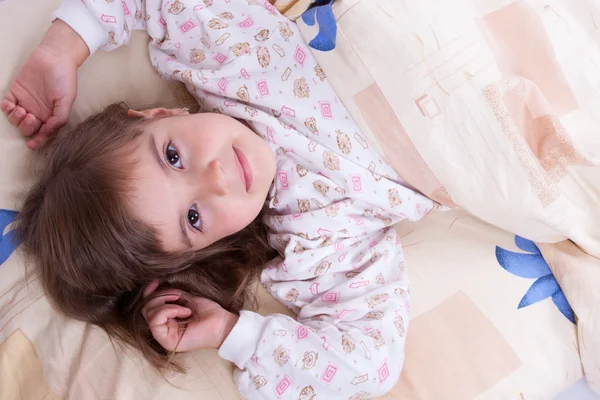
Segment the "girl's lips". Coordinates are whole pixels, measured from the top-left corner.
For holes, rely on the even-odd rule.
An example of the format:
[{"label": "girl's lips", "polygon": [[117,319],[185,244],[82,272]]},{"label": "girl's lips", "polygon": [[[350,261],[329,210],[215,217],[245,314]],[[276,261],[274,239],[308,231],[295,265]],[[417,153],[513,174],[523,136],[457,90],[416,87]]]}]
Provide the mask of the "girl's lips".
[{"label": "girl's lips", "polygon": [[243,152],[238,149],[234,147],[234,152],[235,152],[239,167],[240,168],[242,181],[245,186],[247,192],[249,191],[252,185],[252,178],[253,180],[252,170],[248,161]]}]

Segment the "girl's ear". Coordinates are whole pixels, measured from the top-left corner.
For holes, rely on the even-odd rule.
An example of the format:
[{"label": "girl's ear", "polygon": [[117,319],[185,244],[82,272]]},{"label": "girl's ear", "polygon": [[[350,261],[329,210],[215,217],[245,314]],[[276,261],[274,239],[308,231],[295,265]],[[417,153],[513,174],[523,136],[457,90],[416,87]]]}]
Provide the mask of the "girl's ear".
[{"label": "girl's ear", "polygon": [[129,109],[127,114],[131,117],[149,119],[160,117],[167,117],[171,116],[189,114],[188,108],[177,109],[155,108],[140,111]]}]

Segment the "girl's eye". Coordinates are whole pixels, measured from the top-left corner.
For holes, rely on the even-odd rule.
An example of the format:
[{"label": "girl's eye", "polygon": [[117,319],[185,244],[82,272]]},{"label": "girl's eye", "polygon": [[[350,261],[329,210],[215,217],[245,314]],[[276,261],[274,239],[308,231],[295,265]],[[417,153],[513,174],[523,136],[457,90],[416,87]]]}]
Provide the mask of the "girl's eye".
[{"label": "girl's eye", "polygon": [[199,231],[202,231],[202,224],[201,217],[198,211],[195,206],[193,206],[188,210],[188,214],[187,216],[189,224],[195,229]]},{"label": "girl's eye", "polygon": [[169,144],[165,152],[166,159],[169,164],[178,169],[182,169],[181,163],[180,156],[176,148],[170,143]]}]

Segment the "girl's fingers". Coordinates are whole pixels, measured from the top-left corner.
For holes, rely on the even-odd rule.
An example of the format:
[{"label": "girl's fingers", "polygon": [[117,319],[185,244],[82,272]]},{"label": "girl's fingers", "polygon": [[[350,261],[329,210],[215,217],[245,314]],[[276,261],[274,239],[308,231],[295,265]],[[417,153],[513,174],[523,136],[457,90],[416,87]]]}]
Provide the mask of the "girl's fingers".
[{"label": "girl's fingers", "polygon": [[157,280],[153,280],[146,286],[143,292],[143,297],[146,298],[151,294],[157,289],[159,285],[159,281]]},{"label": "girl's fingers", "polygon": [[19,129],[22,135],[26,137],[32,136],[34,134],[41,128],[42,122],[32,114],[28,113],[23,120],[19,125]]},{"label": "girl's fingers", "polygon": [[9,113],[7,117],[10,124],[14,126],[18,127],[23,120],[27,114],[27,112],[22,107],[18,106],[17,106]]},{"label": "girl's fingers", "polygon": [[149,319],[148,314],[152,311],[160,308],[166,305],[166,303],[172,302],[177,300],[181,297],[181,293],[175,289],[174,291],[166,292],[162,293],[155,298],[148,301],[142,308],[142,314],[147,321]]},{"label": "girl's fingers", "polygon": [[16,106],[16,104],[12,101],[7,98],[5,98],[0,104],[0,109],[3,113],[8,115],[8,114],[12,112]]},{"label": "girl's fingers", "polygon": [[163,307],[149,311],[147,320],[149,325],[151,329],[162,325],[166,325],[169,321],[177,318],[184,319],[190,316],[192,312],[189,308],[173,304],[167,304],[163,306]]}]

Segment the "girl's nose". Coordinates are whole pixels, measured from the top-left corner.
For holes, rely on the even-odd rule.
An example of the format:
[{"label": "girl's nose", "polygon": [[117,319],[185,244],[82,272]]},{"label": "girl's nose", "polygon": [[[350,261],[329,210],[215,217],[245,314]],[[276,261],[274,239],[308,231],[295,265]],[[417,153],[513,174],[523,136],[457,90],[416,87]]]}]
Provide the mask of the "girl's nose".
[{"label": "girl's nose", "polygon": [[211,193],[218,196],[226,196],[229,192],[229,187],[226,174],[223,168],[223,166],[220,160],[212,160],[208,165],[206,170],[205,177],[206,189]]}]

